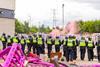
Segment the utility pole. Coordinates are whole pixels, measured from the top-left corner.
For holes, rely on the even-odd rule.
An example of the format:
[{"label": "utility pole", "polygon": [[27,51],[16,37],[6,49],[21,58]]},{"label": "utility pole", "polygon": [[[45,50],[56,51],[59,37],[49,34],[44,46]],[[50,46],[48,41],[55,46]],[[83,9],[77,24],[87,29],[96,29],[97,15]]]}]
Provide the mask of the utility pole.
[{"label": "utility pole", "polygon": [[28,16],[29,18],[28,20],[29,26],[32,26],[32,22],[31,24],[32,19],[30,15]]},{"label": "utility pole", "polygon": [[64,29],[64,4],[62,4],[62,26]]},{"label": "utility pole", "polygon": [[53,27],[56,27],[56,13],[54,8],[53,11]]},{"label": "utility pole", "polygon": [[40,21],[38,22],[39,24],[39,33],[41,31],[40,28]]}]

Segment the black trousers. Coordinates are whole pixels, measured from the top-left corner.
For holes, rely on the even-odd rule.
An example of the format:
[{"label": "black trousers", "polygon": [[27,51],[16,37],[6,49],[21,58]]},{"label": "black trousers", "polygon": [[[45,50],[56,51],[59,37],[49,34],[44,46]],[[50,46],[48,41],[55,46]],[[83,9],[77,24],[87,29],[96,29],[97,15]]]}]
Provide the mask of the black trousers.
[{"label": "black trousers", "polygon": [[29,52],[31,52],[31,49],[33,44],[31,42],[29,45]]},{"label": "black trousers", "polygon": [[67,48],[64,44],[63,46],[63,56],[67,57],[66,56]]},{"label": "black trousers", "polygon": [[21,44],[21,48],[24,54],[25,54],[25,44]]},{"label": "black trousers", "polygon": [[66,60],[69,61],[73,61],[74,57],[74,52],[72,47],[68,47],[68,52],[67,50],[66,57],[67,57]]},{"label": "black trousers", "polygon": [[7,48],[6,47],[6,42],[2,42],[3,46],[3,49]]},{"label": "black trousers", "polygon": [[56,52],[60,52],[60,45],[55,45],[55,50]]},{"label": "black trousers", "polygon": [[44,54],[45,52],[45,44],[40,45],[42,46],[42,52],[40,53]]},{"label": "black trousers", "polygon": [[32,44],[31,43],[27,43],[28,51],[27,53],[30,53],[31,51]]},{"label": "black trousers", "polygon": [[98,62],[100,62],[100,46],[97,46],[97,52],[98,58]]},{"label": "black trousers", "polygon": [[80,47],[80,56],[81,60],[84,60],[86,51],[86,47]]},{"label": "black trousers", "polygon": [[33,43],[33,53],[36,54],[37,52],[37,44],[35,43]]},{"label": "black trousers", "polygon": [[77,47],[75,47],[77,46],[73,47],[73,51],[74,55],[73,59],[76,60],[77,56]]},{"label": "black trousers", "polygon": [[40,55],[43,51],[42,45],[37,45],[37,55],[39,55],[40,57]]},{"label": "black trousers", "polygon": [[88,60],[90,60],[88,61],[93,60],[94,55],[93,48],[89,48],[88,46],[87,50],[88,56]]},{"label": "black trousers", "polygon": [[50,58],[50,56],[52,49],[52,45],[50,44],[47,45],[48,54],[48,58]]},{"label": "black trousers", "polygon": [[66,59],[66,61],[69,61],[69,52],[68,47],[64,47],[63,49],[64,55]]},{"label": "black trousers", "polygon": [[7,46],[12,46],[12,43],[8,43]]}]

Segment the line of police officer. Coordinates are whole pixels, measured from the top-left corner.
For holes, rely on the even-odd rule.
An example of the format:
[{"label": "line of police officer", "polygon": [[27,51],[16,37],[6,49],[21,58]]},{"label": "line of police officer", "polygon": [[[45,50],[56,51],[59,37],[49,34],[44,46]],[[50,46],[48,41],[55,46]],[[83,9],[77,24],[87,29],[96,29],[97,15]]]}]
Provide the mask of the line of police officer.
[{"label": "line of police officer", "polygon": [[8,47],[9,46],[13,44],[11,43],[19,43],[21,44],[23,53],[25,53],[25,47],[27,43],[28,50],[27,53],[31,52],[31,49],[33,49],[33,53],[34,53],[40,56],[41,53],[43,53],[44,55],[45,51],[45,47],[46,49],[45,44],[46,44],[48,52],[48,56],[50,59],[50,54],[52,50],[52,46],[55,45],[55,52],[60,52],[60,46],[63,45],[63,50],[64,56],[65,56],[67,61],[72,61],[77,59],[77,46],[81,47],[80,48],[80,56],[81,60],[84,60],[86,52],[86,48],[87,50],[88,56],[88,60],[91,61],[93,61],[94,55],[93,49],[94,49],[96,45],[97,47],[97,53],[99,63],[100,61],[100,41],[96,42],[96,44],[94,44],[94,43],[91,39],[90,37],[88,41],[84,39],[79,40],[74,37],[66,37],[62,40],[61,41],[60,37],[57,36],[55,39],[50,36],[48,36],[47,35],[46,40],[41,36],[43,35],[38,35],[38,36],[35,34],[32,35],[34,36],[28,36],[28,38],[26,38],[23,36],[22,35],[20,40],[17,36],[16,34],[14,37],[12,37],[8,35],[8,36],[7,38],[5,34],[2,34],[1,38],[0,38],[2,42],[3,46],[3,49],[7,48],[6,47],[6,43]]}]

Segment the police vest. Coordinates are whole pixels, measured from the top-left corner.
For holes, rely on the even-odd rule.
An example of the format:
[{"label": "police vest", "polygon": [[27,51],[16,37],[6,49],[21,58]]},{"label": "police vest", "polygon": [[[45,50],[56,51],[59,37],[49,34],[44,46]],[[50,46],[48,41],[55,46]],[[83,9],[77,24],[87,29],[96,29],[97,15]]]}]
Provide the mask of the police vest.
[{"label": "police vest", "polygon": [[66,41],[68,40],[64,39],[64,43],[62,44],[66,45]]},{"label": "police vest", "polygon": [[99,44],[96,46],[100,46],[100,42]]},{"label": "police vest", "polygon": [[59,45],[60,43],[59,44],[59,39],[55,39],[55,45]]},{"label": "police vest", "polygon": [[85,41],[83,40],[81,41],[80,42],[80,46],[82,47],[86,46]]},{"label": "police vest", "polygon": [[26,39],[26,43],[30,43],[30,40],[28,39]]},{"label": "police vest", "polygon": [[88,47],[93,47],[92,41],[88,41]]},{"label": "police vest", "polygon": [[5,39],[2,35],[1,40],[1,41],[5,41]]},{"label": "police vest", "polygon": [[100,46],[100,43],[97,43],[97,46]]},{"label": "police vest", "polygon": [[42,45],[43,44],[42,39],[40,36],[38,39],[38,45]]},{"label": "police vest", "polygon": [[20,43],[23,44],[25,44],[25,40],[23,39],[21,39]]},{"label": "police vest", "polygon": [[47,44],[52,44],[50,37],[48,40],[47,38]]},{"label": "police vest", "polygon": [[11,38],[8,38],[7,42],[10,43],[11,43]]},{"label": "police vest", "polygon": [[72,42],[72,40],[68,39],[68,43],[67,46],[69,47],[73,47],[74,46]]},{"label": "police vest", "polygon": [[72,39],[75,43],[74,47],[75,45],[76,47],[76,39]]},{"label": "police vest", "polygon": [[34,43],[38,42],[36,41],[36,37],[33,37],[33,43]]},{"label": "police vest", "polygon": [[14,36],[13,41],[14,43],[18,43],[18,38],[17,40]]}]

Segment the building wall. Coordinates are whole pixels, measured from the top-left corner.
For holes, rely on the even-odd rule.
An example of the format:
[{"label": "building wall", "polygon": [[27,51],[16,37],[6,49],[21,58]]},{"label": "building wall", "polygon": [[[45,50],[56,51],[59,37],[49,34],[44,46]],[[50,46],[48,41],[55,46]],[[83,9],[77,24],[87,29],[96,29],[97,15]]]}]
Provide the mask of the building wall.
[{"label": "building wall", "polygon": [[11,10],[15,10],[15,0],[0,0],[0,8],[11,9]]},{"label": "building wall", "polygon": [[13,35],[15,32],[15,21],[14,17],[15,13],[14,15],[15,7],[15,0],[0,0],[0,34],[4,33],[3,32],[7,34]]},{"label": "building wall", "polygon": [[15,33],[15,19],[10,19],[4,18],[0,18],[0,34],[4,33],[3,32],[7,34],[12,35]]}]

